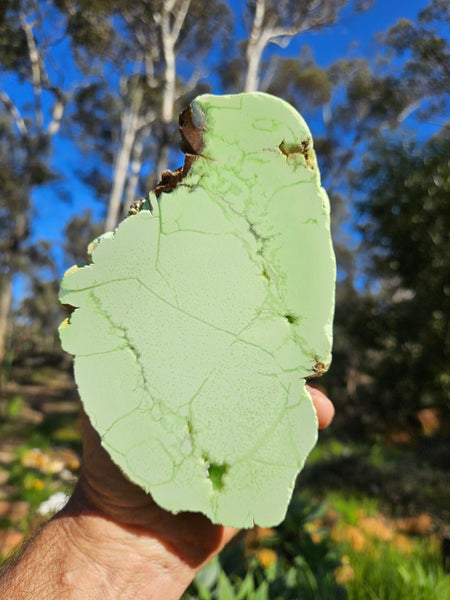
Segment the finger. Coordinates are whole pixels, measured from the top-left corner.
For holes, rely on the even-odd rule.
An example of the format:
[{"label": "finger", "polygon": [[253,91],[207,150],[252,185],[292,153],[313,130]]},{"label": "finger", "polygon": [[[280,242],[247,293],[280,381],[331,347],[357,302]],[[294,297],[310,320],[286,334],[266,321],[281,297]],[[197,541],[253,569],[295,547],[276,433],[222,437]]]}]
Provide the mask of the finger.
[{"label": "finger", "polygon": [[333,404],[325,394],[319,390],[313,387],[307,386],[308,391],[311,395],[312,399],[317,415],[318,421],[318,426],[320,430],[329,426],[333,419],[335,414],[335,409]]}]

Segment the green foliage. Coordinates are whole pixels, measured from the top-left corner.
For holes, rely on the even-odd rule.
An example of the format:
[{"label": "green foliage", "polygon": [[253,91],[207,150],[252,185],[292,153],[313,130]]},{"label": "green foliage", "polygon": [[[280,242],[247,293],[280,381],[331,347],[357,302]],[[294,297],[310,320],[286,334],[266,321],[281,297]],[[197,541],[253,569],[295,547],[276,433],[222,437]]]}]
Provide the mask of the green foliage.
[{"label": "green foliage", "polygon": [[24,32],[20,26],[18,16],[22,8],[23,2],[16,0],[3,0],[0,9],[0,63],[4,69],[21,72],[27,63],[27,46]]},{"label": "green foliage", "polygon": [[29,292],[15,312],[17,326],[16,330],[18,335],[27,338],[27,344],[28,352],[34,352],[38,354],[45,351],[51,351],[56,344],[55,327],[55,323],[61,322],[65,317],[64,312],[58,302],[59,281],[56,279],[44,280],[38,276],[31,276],[30,280]]},{"label": "green foliage", "polygon": [[415,22],[400,18],[392,27],[377,36],[380,51],[376,62],[369,58],[338,58],[328,69],[328,76],[333,85],[332,101],[328,113],[326,142],[322,147],[324,151],[321,157],[325,162],[329,176],[326,182],[341,185],[343,176],[348,186],[352,185],[350,169],[342,176],[344,166],[351,165],[359,171],[361,157],[367,154],[368,140],[378,136],[380,131],[388,129],[399,134],[407,118],[412,116],[419,122],[444,124],[449,111],[450,61],[450,48],[447,37],[443,33],[449,13],[448,6],[438,0],[430,2],[429,6],[419,13]]},{"label": "green foliage", "polygon": [[13,420],[20,416],[23,409],[25,405],[25,401],[21,395],[15,395],[7,402],[6,407],[4,418],[11,419]]},{"label": "green foliage", "polygon": [[424,144],[413,141],[405,144],[380,138],[372,147],[372,152],[365,162],[359,180],[359,187],[365,194],[358,204],[361,216],[361,228],[368,257],[371,279],[379,284],[379,292],[375,287],[372,297],[376,307],[370,318],[373,338],[366,346],[366,353],[372,351],[373,360],[364,369],[369,375],[385,382],[383,391],[373,385],[367,388],[380,411],[410,411],[424,406],[437,405],[445,407],[450,399],[450,372],[448,368],[450,356],[450,297],[448,257],[450,253],[450,214],[448,202],[450,190],[449,137],[444,133]]},{"label": "green foliage", "polygon": [[389,135],[377,136],[369,146],[359,169],[352,182],[357,204],[361,242],[357,248],[360,276],[355,280],[355,266],[341,253],[346,276],[338,284],[336,304],[333,357],[333,367],[322,381],[337,404],[337,421],[346,431],[358,436],[373,435],[375,431],[388,428],[399,422],[412,424],[415,413],[421,408],[433,406],[444,410],[443,420],[449,407],[450,393],[450,329],[449,325],[450,299],[449,279],[450,227],[448,204],[450,178],[448,128],[443,127],[442,131],[427,141]]},{"label": "green foliage", "polygon": [[[0,451],[3,465],[0,471],[0,491],[3,503],[0,530],[20,531],[26,536],[30,534],[30,528],[36,525],[36,510],[41,504],[56,492],[70,493],[74,482],[74,476],[69,472],[78,469],[78,455],[69,448],[75,448],[78,453],[81,449],[80,433],[76,423],[76,406],[74,402],[72,411],[45,413],[45,419],[41,411],[40,398],[65,401],[71,389],[69,377],[61,378],[61,370],[49,365],[15,365],[13,367],[13,377],[15,382],[20,382],[20,392],[4,400],[6,408],[0,419]],[[26,393],[27,387],[31,384],[35,390],[32,395]],[[0,561],[5,549],[0,538]],[[60,433],[65,427],[68,431],[66,437],[60,437]]]},{"label": "green foliage", "polygon": [[[448,5],[437,0],[433,0],[426,8],[419,13],[416,24],[406,19],[401,19],[384,34],[380,36],[380,41],[395,51],[398,55],[407,57],[404,67],[404,78],[401,83],[402,87],[410,93],[410,102],[421,98],[425,98],[425,105],[422,114],[422,118],[428,118],[436,108],[442,110],[448,101],[447,94],[450,75],[450,50],[447,37],[442,34],[442,27],[450,21],[450,10]],[[434,97],[434,102],[428,105],[429,99]]]},{"label": "green foliage", "polygon": [[281,95],[289,102],[294,105],[301,106],[303,113],[309,103],[312,107],[320,106],[328,102],[331,97],[331,84],[327,72],[315,64],[311,57],[307,57],[305,61],[300,58],[287,58],[278,61],[275,73],[266,91],[275,95]]},{"label": "green foliage", "polygon": [[85,69],[88,58],[86,54],[91,56],[106,54],[118,56],[123,47],[120,43],[116,45],[117,39],[111,17],[117,12],[120,2],[116,1],[91,0],[87,2],[83,0],[68,3],[64,0],[56,0],[56,4],[62,12],[66,13],[67,19],[67,31],[77,64],[81,69]]},{"label": "green foliage", "polygon": [[91,210],[86,210],[83,214],[74,216],[67,224],[64,231],[64,247],[66,258],[66,264],[69,265],[75,264],[81,266],[87,264],[88,260],[87,249],[87,240],[91,241],[97,238],[102,232],[102,225],[95,222]]},{"label": "green foliage", "polygon": [[366,494],[354,492],[350,494],[337,490],[339,491],[331,491],[327,496],[327,504],[335,510],[346,523],[356,526],[361,514],[372,516],[376,516],[379,510],[378,499],[368,497]]}]

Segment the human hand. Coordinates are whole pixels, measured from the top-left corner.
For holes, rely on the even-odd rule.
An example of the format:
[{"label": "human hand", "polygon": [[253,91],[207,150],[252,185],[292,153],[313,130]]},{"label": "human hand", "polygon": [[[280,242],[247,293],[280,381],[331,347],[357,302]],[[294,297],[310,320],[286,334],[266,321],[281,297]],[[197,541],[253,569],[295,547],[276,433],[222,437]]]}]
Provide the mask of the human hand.
[{"label": "human hand", "polygon": [[[147,536],[153,540],[157,540],[166,550],[194,570],[198,569],[202,564],[220,551],[223,547],[238,531],[234,528],[215,525],[203,514],[185,512],[173,514],[159,507],[144,490],[127,479],[114,463],[101,445],[99,436],[90,423],[84,412],[82,416],[84,451],[82,471],[75,495],[76,502],[84,510],[90,510],[117,524],[125,530],[139,532],[139,536]],[[317,413],[319,429],[327,427],[334,417],[334,408],[332,403],[321,391],[308,386]]]}]

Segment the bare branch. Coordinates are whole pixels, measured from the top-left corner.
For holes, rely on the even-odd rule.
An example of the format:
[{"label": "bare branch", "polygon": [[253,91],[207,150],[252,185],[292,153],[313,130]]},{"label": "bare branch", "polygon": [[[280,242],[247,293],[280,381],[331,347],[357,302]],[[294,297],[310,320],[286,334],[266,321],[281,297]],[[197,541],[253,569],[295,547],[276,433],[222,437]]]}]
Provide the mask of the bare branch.
[{"label": "bare branch", "polygon": [[417,100],[416,100],[407,105],[399,114],[397,117],[397,122],[400,123],[404,121],[407,118],[416,110],[420,107],[421,101]]},{"label": "bare branch", "polygon": [[113,184],[108,204],[108,210],[105,222],[105,231],[112,231],[116,225],[120,213],[120,209],[127,178],[127,174],[133,149],[138,131],[139,119],[139,112],[143,98],[143,92],[141,87],[136,89],[131,106],[122,116],[122,125],[120,149],[115,159]]},{"label": "bare branch", "polygon": [[294,26],[279,25],[283,13],[288,7],[285,1],[271,3],[269,12],[266,0],[256,0],[251,30],[248,40],[246,56],[247,60],[247,67],[244,90],[249,91],[259,89],[260,83],[260,78],[259,74],[263,53],[268,44],[272,43],[286,49],[292,39],[302,33],[329,23],[335,8],[333,2],[324,2],[324,0],[317,0],[308,6],[307,12],[292,14]]},{"label": "bare branch", "polygon": [[0,100],[4,105],[7,111],[8,111],[16,125],[21,135],[25,138],[28,134],[28,129],[24,120],[19,111],[6,92],[0,89]]},{"label": "bare branch", "polygon": [[312,29],[319,24],[306,21],[301,26],[297,27],[286,28],[280,27],[276,28],[271,31],[271,37],[270,41],[274,43],[278,43],[282,47],[286,47],[287,44],[283,45],[276,41],[279,38],[289,38],[288,43],[294,37],[304,32]]},{"label": "bare branch", "polygon": [[152,110],[148,110],[146,113],[140,116],[138,121],[137,128],[139,131],[139,135],[141,135],[141,130],[143,130],[148,129],[151,124],[155,121],[156,117],[156,111]]},{"label": "bare branch", "polygon": [[269,64],[265,70],[264,75],[259,86],[260,91],[266,91],[270,85],[279,67],[280,60],[278,56],[271,56],[269,60]]},{"label": "bare branch", "polygon": [[255,45],[260,36],[262,30],[265,13],[266,6],[265,5],[265,0],[256,0],[255,14],[249,39],[249,45]]},{"label": "bare branch", "polygon": [[177,0],[164,0],[163,5],[163,10],[164,10],[168,13],[172,12],[175,6]]},{"label": "bare branch", "polygon": [[195,69],[188,81],[186,87],[191,90],[196,88],[197,85],[202,76],[202,72],[198,69]]},{"label": "bare branch", "polygon": [[55,94],[56,99],[51,110],[52,118],[47,128],[47,134],[51,136],[55,135],[59,130],[64,113],[68,98],[62,91],[56,88],[52,88],[51,91]]},{"label": "bare branch", "polygon": [[322,112],[324,124],[327,126],[331,123],[332,119],[332,114],[331,103],[330,101],[326,103],[325,102],[322,108]]},{"label": "bare branch", "polygon": [[178,39],[183,26],[192,0],[183,0],[183,1],[179,9],[178,9],[172,29],[172,38],[175,44]]},{"label": "bare branch", "polygon": [[131,158],[130,169],[130,174],[128,178],[125,191],[124,208],[124,213],[128,210],[134,200],[136,200],[137,192],[136,193],[140,173],[142,168],[143,160],[144,139],[150,134],[150,127],[144,127],[139,133],[136,138]]},{"label": "bare branch", "polygon": [[27,23],[24,17],[20,17],[20,23],[25,35],[27,43],[29,57],[31,65],[32,78],[32,82],[35,100],[35,108],[36,120],[38,128],[41,129],[43,125],[42,94],[42,74],[43,70],[42,65],[42,61],[34,39],[33,27],[35,26],[35,22]]}]

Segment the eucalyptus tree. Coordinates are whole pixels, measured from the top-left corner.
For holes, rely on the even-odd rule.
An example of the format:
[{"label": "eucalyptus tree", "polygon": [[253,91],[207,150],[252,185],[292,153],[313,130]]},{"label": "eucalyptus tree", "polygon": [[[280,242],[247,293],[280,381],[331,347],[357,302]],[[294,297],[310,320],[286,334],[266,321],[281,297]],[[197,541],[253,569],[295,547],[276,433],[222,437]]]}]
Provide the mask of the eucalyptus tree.
[{"label": "eucalyptus tree", "polygon": [[448,258],[450,251],[450,215],[449,206],[450,184],[450,129],[444,126],[441,131],[426,142],[394,140],[381,137],[373,142],[356,182],[362,194],[357,206],[361,215],[360,227],[368,257],[368,266],[372,287],[369,298],[373,308],[370,318],[370,334],[365,341],[365,348],[360,361],[361,372],[366,374],[366,383],[361,390],[372,407],[372,412],[379,417],[389,415],[399,418],[410,415],[421,408],[433,406],[450,411],[450,266]]},{"label": "eucalyptus tree", "polygon": [[[212,49],[229,26],[230,11],[222,1],[214,0],[206,5],[199,0],[169,0],[125,2],[101,2],[87,3],[83,0],[72,1],[70,18],[74,26],[81,21],[85,31],[73,41],[87,68],[91,69],[93,59],[97,62],[99,71],[97,80],[81,91],[77,98],[77,110],[73,119],[79,132],[79,139],[85,148],[89,143],[100,164],[88,176],[88,180],[105,199],[107,204],[105,230],[112,230],[139,192],[156,183],[158,175],[169,166],[171,148],[177,145],[176,112],[188,100],[206,87],[200,80],[209,74]],[[109,23],[104,38],[108,41],[99,49],[95,35],[99,14],[103,23]],[[69,11],[69,0],[64,3]]]},{"label": "eucalyptus tree", "polygon": [[33,208],[31,194],[35,188],[52,180],[55,176],[48,164],[53,140],[60,130],[72,89],[56,59],[57,45],[65,33],[66,21],[52,2],[35,0],[4,0],[0,17],[0,70],[2,81],[0,92],[0,210],[1,248],[0,263],[0,365],[4,358],[8,321],[11,305],[13,278],[18,273],[27,273],[32,268],[50,261],[45,245],[31,243]]},{"label": "eucalyptus tree", "polygon": [[[450,46],[444,30],[450,21],[449,3],[434,0],[412,20],[401,19],[378,37],[384,60],[377,65],[365,60],[340,61],[330,68],[330,77],[341,99],[330,102],[330,122],[322,156],[325,168],[358,209],[353,211],[352,222],[358,233],[358,278],[343,281],[338,288],[336,324],[335,366],[326,379],[336,396],[345,398],[346,411],[353,414],[360,424],[371,419],[370,428],[386,419],[403,419],[425,406],[448,407],[450,384],[448,369],[449,336],[448,307],[448,198],[449,165],[448,156],[450,66]],[[362,396],[371,407],[369,412],[362,408]]]},{"label": "eucalyptus tree", "polygon": [[384,32],[380,32],[377,37],[379,53],[377,62],[371,58],[339,59],[329,67],[328,72],[333,89],[333,98],[327,109],[327,125],[328,153],[323,154],[327,161],[327,169],[338,180],[342,181],[345,176],[351,176],[350,165],[359,168],[359,158],[364,155],[367,141],[376,136],[378,131],[383,130],[398,134],[406,127],[413,131],[425,124],[440,126],[444,124],[449,108],[450,58],[450,46],[445,29],[450,21],[450,9],[448,4],[439,0],[432,0],[427,7],[420,11],[415,21],[401,18]]},{"label": "eucalyptus tree", "polygon": [[267,75],[273,76],[277,71],[278,56],[275,54],[266,66],[266,75],[263,79],[261,73],[264,57],[264,52],[270,44],[275,45],[283,49],[287,47],[292,39],[307,31],[320,29],[336,22],[341,8],[347,4],[349,0],[308,0],[301,2],[294,0],[273,1],[269,0],[250,0],[247,4],[247,10],[245,14],[248,35],[245,45],[246,68],[245,69],[243,91],[254,91],[268,86],[271,82]]}]

